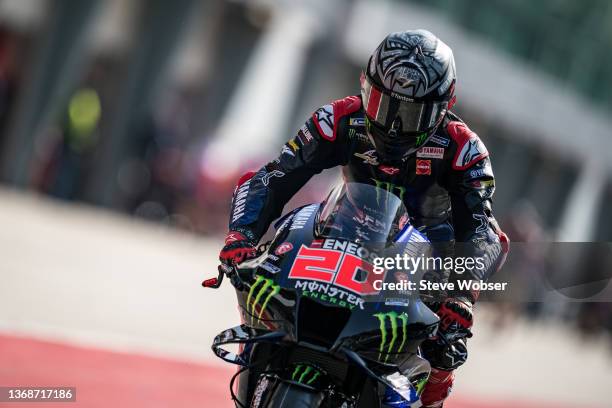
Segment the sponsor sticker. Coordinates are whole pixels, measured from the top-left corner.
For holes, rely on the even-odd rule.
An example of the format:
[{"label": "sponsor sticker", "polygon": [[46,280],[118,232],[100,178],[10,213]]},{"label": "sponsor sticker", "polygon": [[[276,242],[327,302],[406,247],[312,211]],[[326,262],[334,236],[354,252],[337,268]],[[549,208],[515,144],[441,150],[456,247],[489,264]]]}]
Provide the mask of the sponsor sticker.
[{"label": "sponsor sticker", "polygon": [[390,306],[394,306],[405,307],[409,306],[409,301],[408,299],[396,298],[386,298],[385,303],[385,305]]},{"label": "sponsor sticker", "polygon": [[293,247],[292,243],[288,242],[284,242],[278,246],[274,252],[276,255],[280,256],[292,250],[294,248]]},{"label": "sponsor sticker", "polygon": [[295,285],[295,289],[301,291],[301,295],[314,299],[320,300],[324,302],[353,310],[357,307],[362,310],[364,310],[364,298],[337,287],[329,283],[325,283],[309,280],[296,280]]},{"label": "sponsor sticker", "polygon": [[225,240],[225,245],[227,245],[231,243],[239,241],[244,239],[244,238],[241,233],[233,232],[229,234],[228,234]]},{"label": "sponsor sticker", "polygon": [[293,157],[295,157],[295,153],[294,152],[289,146],[285,145],[284,145],[282,149],[281,154],[285,154],[289,155]]},{"label": "sponsor sticker", "polygon": [[358,140],[362,142],[366,142],[369,140],[367,135],[361,132],[357,132],[354,128],[350,128],[352,129],[349,129],[349,138]]},{"label": "sponsor sticker", "polygon": [[262,178],[262,184],[267,187],[269,184],[271,178],[276,177],[281,178],[285,176],[285,173],[279,170],[274,170],[271,172],[267,172]]},{"label": "sponsor sticker", "polygon": [[285,229],[291,222],[293,218],[294,214],[291,214],[287,216],[277,228],[277,232],[279,232]]},{"label": "sponsor sticker", "polygon": [[302,245],[299,250],[289,273],[289,279],[297,279],[309,281],[315,281],[336,286],[354,293],[361,295],[379,293],[373,286],[377,276],[373,271],[373,264],[363,259],[374,254],[356,243],[327,239],[321,248],[313,248]]},{"label": "sponsor sticker", "polygon": [[488,163],[486,166],[478,168],[471,170],[467,173],[468,180],[470,180],[487,176],[491,177],[493,176],[493,172],[491,167]]},{"label": "sponsor sticker", "polygon": [[416,162],[416,175],[431,175],[431,160],[423,160],[417,159]]},{"label": "sponsor sticker", "polygon": [[280,272],[281,270],[282,269],[268,262],[265,262],[261,264],[260,267],[261,268],[273,274],[276,274]]},{"label": "sponsor sticker", "polygon": [[365,118],[350,118],[349,123],[350,126],[365,126]]},{"label": "sponsor sticker", "polygon": [[323,106],[317,110],[314,114],[314,122],[322,136],[330,140],[334,140],[334,122],[333,109],[332,105],[328,104]]},{"label": "sponsor sticker", "polygon": [[377,313],[372,316],[377,318],[380,324],[380,331],[381,331],[379,351],[379,360],[384,359],[385,363],[392,353],[398,354],[402,352],[408,338],[408,332],[407,328],[408,324],[408,316],[405,312],[399,313],[393,310],[383,313]]},{"label": "sponsor sticker", "polygon": [[290,230],[298,230],[303,228],[318,208],[318,204],[314,204],[305,207],[298,212],[293,218],[293,222],[291,226],[290,225]]},{"label": "sponsor sticker", "polygon": [[488,156],[488,152],[486,148],[480,139],[476,137],[472,137],[465,143],[457,154],[455,160],[453,164],[454,169],[459,170],[463,170],[468,168],[475,163],[483,158]]},{"label": "sponsor sticker", "polygon": [[376,151],[374,150],[370,150],[363,153],[354,153],[354,156],[363,159],[363,163],[375,166],[379,165],[378,159],[376,155]]},{"label": "sponsor sticker", "polygon": [[251,317],[251,323],[254,323],[255,319],[261,319],[265,311],[270,300],[276,296],[280,291],[280,285],[276,284],[273,279],[267,278],[262,275],[255,275],[255,280],[251,285],[246,302],[246,311]]},{"label": "sponsor sticker", "polygon": [[385,165],[381,165],[377,168],[383,172],[390,175],[394,175],[398,173],[400,170],[401,169],[394,167]]},{"label": "sponsor sticker", "polygon": [[437,144],[442,146],[447,147],[449,146],[450,140],[447,138],[442,137],[435,135],[430,138],[430,141]]},{"label": "sponsor sticker", "polygon": [[485,176],[485,168],[481,168],[479,169],[473,170],[469,172],[469,176],[471,180],[472,179],[480,177]]},{"label": "sponsor sticker", "polygon": [[422,158],[442,159],[444,155],[445,149],[441,147],[421,147],[417,152],[417,157]]},{"label": "sponsor sticker", "polygon": [[236,196],[234,200],[234,207],[232,213],[232,223],[234,223],[238,220],[243,217],[245,213],[246,203],[246,199],[249,191],[250,185],[251,180],[249,180],[239,187],[236,193]]},{"label": "sponsor sticker", "polygon": [[299,150],[299,147],[297,143],[293,138],[291,141],[290,139],[288,143],[294,152]]},{"label": "sponsor sticker", "polygon": [[[420,146],[425,143],[428,137],[428,136],[427,132],[423,132],[417,136],[416,142],[416,146]],[[393,127],[392,130],[393,132]]]},{"label": "sponsor sticker", "polygon": [[305,144],[311,142],[313,139],[313,137],[307,125],[303,125],[300,129],[298,133],[303,136],[303,143]]},{"label": "sponsor sticker", "polygon": [[[396,184],[385,181],[383,181],[372,178],[371,180],[375,183],[376,187],[394,194],[398,196],[403,201],[406,190],[406,187],[396,185]],[[379,199],[377,190],[377,200]]]}]

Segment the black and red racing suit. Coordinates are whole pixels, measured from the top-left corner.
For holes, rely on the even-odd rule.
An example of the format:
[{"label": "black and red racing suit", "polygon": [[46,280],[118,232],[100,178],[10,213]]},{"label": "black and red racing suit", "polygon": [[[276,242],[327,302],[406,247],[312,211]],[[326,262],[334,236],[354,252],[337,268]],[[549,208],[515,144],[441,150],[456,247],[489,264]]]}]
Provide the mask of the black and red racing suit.
[{"label": "black and red racing suit", "polygon": [[[493,216],[492,199],[495,188],[495,181],[488,151],[480,139],[462,120],[449,111],[434,135],[422,145],[416,154],[398,163],[384,163],[377,154],[375,147],[367,133],[365,114],[359,96],[349,96],[323,106],[314,112],[297,134],[283,146],[279,156],[258,170],[242,177],[234,193],[228,230],[240,232],[252,242],[257,243],[274,219],[279,217],[286,203],[312,176],[332,167],[341,166],[344,180],[376,185],[399,196],[407,207],[411,223],[444,251],[452,252],[456,242],[469,243],[470,256],[483,257],[485,268],[468,270],[468,278],[478,280],[485,279],[503,263],[504,252],[500,240],[505,238]],[[422,398],[433,402],[442,401],[448,394],[453,381],[452,371],[454,367],[450,367],[445,371],[436,371],[438,378],[426,387]],[[450,270],[443,279],[459,279]],[[478,294],[467,293],[473,303]]]},{"label": "black and red racing suit", "polygon": [[380,160],[366,130],[365,116],[359,96],[350,96],[319,108],[297,133],[282,148],[280,155],[257,171],[244,176],[239,182],[232,201],[229,230],[241,232],[254,243],[258,242],[273,220],[279,217],[286,203],[312,176],[332,167],[342,166],[344,180],[376,185],[398,195],[403,201],[411,217],[411,224],[424,232],[432,242],[461,242],[474,243],[474,250],[485,258],[486,268],[472,270],[474,279],[485,279],[497,265],[502,252],[499,237],[501,232],[493,216],[491,202],[495,187],[495,182],[488,151],[478,136],[473,132],[452,112],[448,113],[436,132],[415,155],[399,163],[387,164]]}]

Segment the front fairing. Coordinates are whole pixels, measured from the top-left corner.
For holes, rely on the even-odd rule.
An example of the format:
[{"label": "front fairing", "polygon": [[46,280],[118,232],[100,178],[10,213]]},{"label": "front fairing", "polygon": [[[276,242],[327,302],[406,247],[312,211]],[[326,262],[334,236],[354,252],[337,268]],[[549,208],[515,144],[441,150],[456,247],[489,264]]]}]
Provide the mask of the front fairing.
[{"label": "front fairing", "polygon": [[286,340],[297,342],[296,323],[300,296],[295,290],[295,283],[288,279],[293,260],[300,247],[304,245],[310,245],[314,239],[313,231],[316,214],[319,208],[319,204],[312,204],[295,210],[285,218],[278,227],[274,238],[266,250],[260,256],[239,265],[238,273],[243,283],[242,287],[236,289],[242,322],[250,326],[261,329],[276,330],[285,332],[287,336]]},{"label": "front fairing", "polygon": [[[296,272],[300,259],[299,253],[310,249],[319,253],[334,239],[317,239],[314,233],[315,221],[320,205],[310,205],[302,208],[294,213],[282,224],[268,249],[258,258],[241,264],[240,274],[245,282],[245,287],[238,291],[238,299],[243,322],[254,327],[285,331],[291,341],[306,341],[331,350],[337,349],[342,345],[349,345],[361,351],[369,358],[385,362],[393,362],[396,356],[407,352],[414,353],[423,339],[430,335],[437,322],[437,316],[422,303],[418,296],[409,296],[399,302],[383,302],[369,301],[367,296],[323,280],[300,277]],[[326,317],[327,325],[321,322],[321,315]],[[320,331],[328,333],[323,336]]]},{"label": "front fairing", "polygon": [[[341,281],[343,265],[358,258],[361,267],[376,255],[366,243],[336,238],[322,237],[318,232],[321,228],[320,218],[323,209],[321,204],[312,204],[295,210],[279,222],[275,236],[266,250],[258,258],[239,264],[238,274],[242,283],[236,286],[239,308],[244,328],[241,333],[274,333],[275,341],[316,349],[361,366],[368,374],[384,384],[402,391],[402,395],[406,396],[417,389],[417,383],[397,386],[398,367],[401,362],[416,355],[420,343],[434,333],[438,322],[437,316],[423,304],[417,295],[407,296],[399,301],[387,301],[375,298],[371,285],[367,285],[369,273],[365,277],[355,274]],[[396,199],[379,194],[378,200],[388,200],[385,205]],[[320,262],[316,265],[303,266],[309,262]],[[385,235],[392,235],[390,229],[383,231]]]}]

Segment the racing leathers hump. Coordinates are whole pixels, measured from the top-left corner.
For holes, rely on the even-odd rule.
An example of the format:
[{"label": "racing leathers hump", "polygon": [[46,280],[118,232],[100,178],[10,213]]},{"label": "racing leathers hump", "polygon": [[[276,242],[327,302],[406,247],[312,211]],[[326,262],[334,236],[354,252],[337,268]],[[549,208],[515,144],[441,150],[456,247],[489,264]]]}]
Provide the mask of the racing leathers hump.
[{"label": "racing leathers hump", "polygon": [[420,147],[416,154],[400,162],[386,163],[381,161],[366,131],[366,120],[359,96],[349,96],[323,106],[315,111],[293,138],[283,146],[279,156],[253,174],[243,178],[235,190],[228,229],[241,232],[255,243],[263,235],[272,221],[281,215],[283,207],[300,188],[314,175],[334,166],[341,166],[345,180],[376,185],[397,195],[404,201],[410,215],[412,225],[426,232],[447,224],[452,234],[439,238],[427,235],[433,241],[453,241],[471,243],[472,255],[484,257],[485,268],[472,270],[472,279],[484,279],[497,268],[502,251],[498,236],[502,234],[492,214],[491,201],[496,186],[488,151],[478,136],[467,127],[457,116],[449,111],[433,137]]}]

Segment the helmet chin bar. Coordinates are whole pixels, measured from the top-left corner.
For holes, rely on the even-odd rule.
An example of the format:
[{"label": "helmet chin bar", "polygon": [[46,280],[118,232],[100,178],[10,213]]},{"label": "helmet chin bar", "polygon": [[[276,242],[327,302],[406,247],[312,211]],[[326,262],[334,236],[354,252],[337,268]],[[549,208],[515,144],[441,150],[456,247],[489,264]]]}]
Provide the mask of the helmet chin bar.
[{"label": "helmet chin bar", "polygon": [[384,140],[368,131],[367,133],[375,148],[381,162],[389,164],[404,161],[416,152],[420,148],[416,144],[416,138],[415,140],[415,144],[405,146],[397,145],[390,141]]},{"label": "helmet chin bar", "polygon": [[[396,136],[390,137],[391,130],[387,132],[380,127],[372,123],[366,114],[366,133],[374,146],[378,154],[381,161],[386,163],[399,162],[405,160],[417,152],[433,135],[441,123],[444,116],[441,117],[433,127],[425,131],[408,134],[395,131]],[[409,138],[413,139],[415,143],[401,143],[401,140]]]}]

